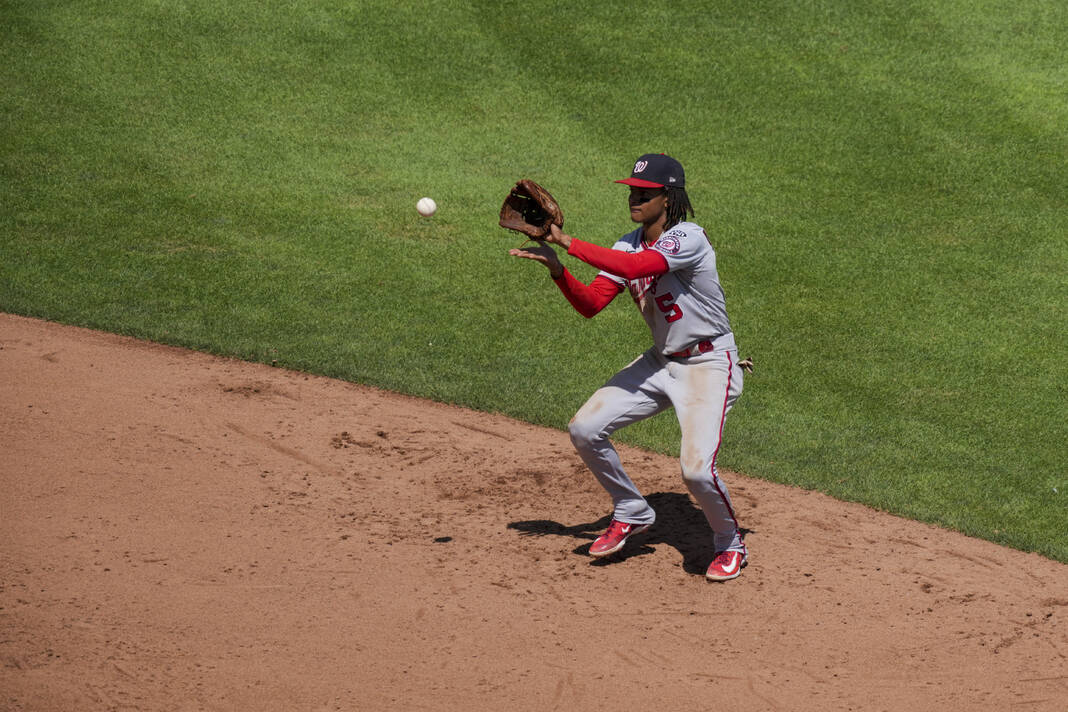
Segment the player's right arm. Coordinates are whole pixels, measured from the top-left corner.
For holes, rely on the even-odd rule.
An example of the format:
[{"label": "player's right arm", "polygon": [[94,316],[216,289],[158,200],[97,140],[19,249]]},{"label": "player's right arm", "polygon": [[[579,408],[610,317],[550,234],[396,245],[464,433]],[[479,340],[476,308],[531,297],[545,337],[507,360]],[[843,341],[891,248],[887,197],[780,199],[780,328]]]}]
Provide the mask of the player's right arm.
[{"label": "player's right arm", "polygon": [[586,318],[591,318],[598,313],[622,291],[622,286],[602,275],[598,275],[588,286],[573,276],[565,267],[562,276],[553,279],[564,295],[576,310]]},{"label": "player's right arm", "polygon": [[566,298],[578,312],[587,318],[591,318],[598,313],[622,291],[622,285],[600,274],[588,285],[575,278],[562,264],[554,251],[549,245],[543,243],[536,246],[509,250],[511,256],[534,260],[546,266],[552,278]]}]

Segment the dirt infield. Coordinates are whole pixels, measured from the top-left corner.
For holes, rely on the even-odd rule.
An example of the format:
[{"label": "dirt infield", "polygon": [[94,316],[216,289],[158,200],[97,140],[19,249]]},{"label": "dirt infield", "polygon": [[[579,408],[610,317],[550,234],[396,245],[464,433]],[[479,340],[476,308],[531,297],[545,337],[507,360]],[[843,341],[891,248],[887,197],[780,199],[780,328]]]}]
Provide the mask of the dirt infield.
[{"label": "dirt infield", "polygon": [[625,461],[659,513],[657,525],[611,562],[592,561],[584,551],[607,521],[608,501],[579,461],[564,433],[322,378],[0,314],[0,710],[556,710],[637,709],[821,710],[1064,710],[1068,708],[1068,566],[814,494],[726,473],[753,558],[740,579],[720,585],[704,581],[711,533],[686,494],[674,459],[621,447]]}]

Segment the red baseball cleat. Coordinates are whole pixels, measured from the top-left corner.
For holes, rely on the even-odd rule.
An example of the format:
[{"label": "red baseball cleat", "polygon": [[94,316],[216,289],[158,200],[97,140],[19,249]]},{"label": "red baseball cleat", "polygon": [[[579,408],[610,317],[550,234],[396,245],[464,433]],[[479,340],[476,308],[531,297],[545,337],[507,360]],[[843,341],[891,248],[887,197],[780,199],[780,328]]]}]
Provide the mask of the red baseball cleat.
[{"label": "red baseball cleat", "polygon": [[589,551],[590,555],[596,558],[608,556],[620,550],[630,536],[640,533],[648,529],[650,525],[645,525],[622,522],[613,519],[606,532],[595,540]]},{"label": "red baseball cleat", "polygon": [[740,575],[741,569],[747,565],[747,551],[724,551],[717,554],[707,570],[706,578],[713,581],[726,581],[736,578]]}]

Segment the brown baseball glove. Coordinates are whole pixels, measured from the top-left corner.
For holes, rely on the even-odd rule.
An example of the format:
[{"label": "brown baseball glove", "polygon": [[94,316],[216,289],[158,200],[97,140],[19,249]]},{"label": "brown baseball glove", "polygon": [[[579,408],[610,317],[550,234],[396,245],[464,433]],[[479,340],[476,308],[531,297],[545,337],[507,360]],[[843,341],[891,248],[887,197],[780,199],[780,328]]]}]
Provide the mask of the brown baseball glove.
[{"label": "brown baseball glove", "polygon": [[529,238],[537,240],[544,239],[550,232],[550,225],[555,224],[562,229],[563,223],[563,214],[557,202],[549,192],[532,180],[524,179],[517,182],[503,202],[500,213],[499,226],[525,234]]}]

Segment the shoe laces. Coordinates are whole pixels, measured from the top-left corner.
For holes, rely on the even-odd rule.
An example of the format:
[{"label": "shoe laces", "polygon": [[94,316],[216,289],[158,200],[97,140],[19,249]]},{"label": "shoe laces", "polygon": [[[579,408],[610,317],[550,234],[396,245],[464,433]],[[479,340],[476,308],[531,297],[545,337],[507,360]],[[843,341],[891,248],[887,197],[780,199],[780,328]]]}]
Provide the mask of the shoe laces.
[{"label": "shoe laces", "polygon": [[731,554],[737,554],[740,558],[742,553],[734,551],[723,551],[716,555],[713,561],[713,565],[724,568],[731,566],[733,562],[731,558]]}]

